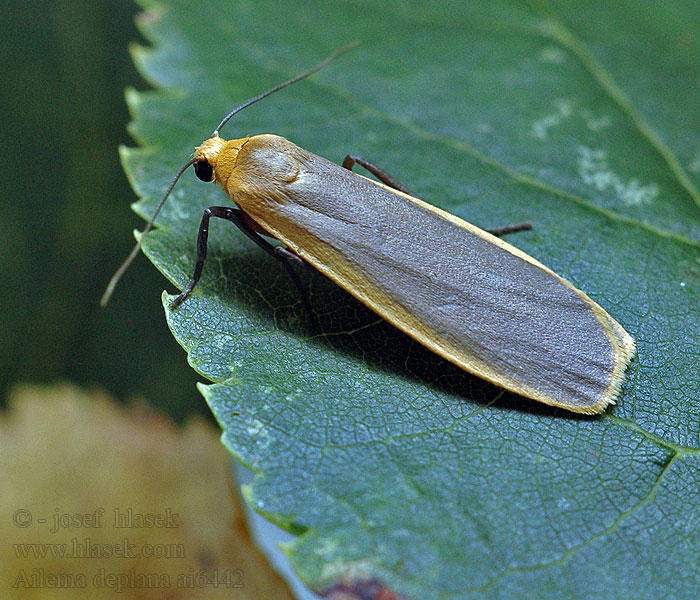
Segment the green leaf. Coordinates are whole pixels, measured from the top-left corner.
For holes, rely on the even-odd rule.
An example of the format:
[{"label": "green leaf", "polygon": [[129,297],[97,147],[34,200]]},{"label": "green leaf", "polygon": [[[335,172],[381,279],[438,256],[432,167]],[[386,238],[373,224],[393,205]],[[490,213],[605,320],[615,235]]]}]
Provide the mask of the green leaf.
[{"label": "green leaf", "polygon": [[[302,273],[323,334],[308,333],[301,301],[285,271],[227,223],[212,224],[209,257],[196,293],[166,318],[194,368],[213,383],[201,389],[224,430],[224,444],[257,475],[245,494],[258,511],[299,536],[286,550],[297,571],[313,589],[324,590],[342,580],[375,580],[408,598],[512,598],[516,597],[689,598],[699,590],[700,504],[699,436],[700,382],[700,110],[700,4],[622,0],[610,3],[473,1],[408,2],[399,0],[284,3],[269,1],[141,2],[148,10],[139,23],[154,47],[135,51],[138,67],[160,91],[127,95],[134,119],[130,129],[143,148],[123,151],[126,168],[142,200],[135,209],[147,218],[177,169],[231,107],[314,64],[341,45],[359,38],[361,45],[309,79],[237,115],[222,132],[230,137],[271,131],[336,162],[352,151],[382,166],[420,196],[482,227],[532,220],[534,231],[510,236],[509,241],[562,274],[607,309],[635,338],[639,348],[617,405],[597,418],[578,417],[511,395],[466,374],[411,341],[318,274]],[[182,288],[192,272],[197,225],[204,207],[229,202],[222,191],[183,176],[143,248],[167,278]]]}]

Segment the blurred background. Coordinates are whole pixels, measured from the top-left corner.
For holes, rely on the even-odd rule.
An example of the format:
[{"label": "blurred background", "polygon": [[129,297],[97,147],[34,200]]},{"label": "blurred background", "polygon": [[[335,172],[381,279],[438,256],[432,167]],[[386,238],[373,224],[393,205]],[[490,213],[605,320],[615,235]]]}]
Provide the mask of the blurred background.
[{"label": "blurred background", "polygon": [[139,8],[130,0],[29,0],[2,4],[2,97],[2,184],[0,264],[2,274],[0,292],[0,381],[3,404],[10,389],[20,383],[51,383],[65,380],[104,390],[121,401],[144,398],[179,420],[192,411],[210,414],[194,385],[198,379],[166,327],[159,295],[169,284],[142,255],[120,284],[107,309],[101,309],[98,302],[108,280],[133,245],[133,228],[143,229],[144,223],[129,208],[135,198],[119,162],[118,145],[135,145],[126,130],[129,117],[124,98],[124,88],[149,89],[134,67],[127,48],[133,43],[146,44],[133,23]]}]

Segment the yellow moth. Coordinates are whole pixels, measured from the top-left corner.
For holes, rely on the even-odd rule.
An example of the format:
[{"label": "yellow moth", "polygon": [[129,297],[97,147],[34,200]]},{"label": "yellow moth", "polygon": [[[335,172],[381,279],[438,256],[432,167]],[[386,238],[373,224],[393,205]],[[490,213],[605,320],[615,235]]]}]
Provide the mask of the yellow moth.
[{"label": "yellow moth", "polygon": [[[231,221],[260,246],[285,265],[301,290],[292,265],[306,261],[386,320],[439,355],[467,371],[522,396],[579,413],[599,413],[618,396],[624,372],[635,352],[634,340],[602,307],[553,271],[500,238],[415,197],[378,168],[357,157],[348,156],[342,166],[318,156],[281,137],[266,134],[225,141],[218,131],[233,115],[254,102],[317,71],[348,47],[338,50],[314,68],[244,103],[226,116],[210,137],[195,149],[194,157],[183,166],[156,209],[156,215],[181,173],[192,164],[199,179],[219,184],[237,206],[206,208],[198,231],[196,264],[192,280],[171,304],[173,310],[191,293],[199,279],[206,256],[209,219],[213,217]],[[102,303],[107,301],[117,281],[140,248],[140,240],[108,286]],[[384,181],[378,182],[350,171],[356,161]],[[283,245],[274,247],[265,237],[277,239]],[[155,214],[143,234],[151,229]]]}]

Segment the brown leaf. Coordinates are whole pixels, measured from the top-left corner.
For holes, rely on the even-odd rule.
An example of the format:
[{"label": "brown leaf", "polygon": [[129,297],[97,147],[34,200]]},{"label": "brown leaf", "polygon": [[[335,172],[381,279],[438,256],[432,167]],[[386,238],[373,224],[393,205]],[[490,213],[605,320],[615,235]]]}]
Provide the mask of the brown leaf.
[{"label": "brown leaf", "polygon": [[243,520],[236,488],[230,484],[229,458],[215,429],[203,421],[196,419],[180,429],[163,416],[144,407],[120,408],[102,393],[88,393],[68,385],[57,387],[21,387],[11,395],[9,411],[0,420],[0,539],[0,579],[9,585],[2,598],[53,598],[114,598],[117,589],[119,599],[143,598],[176,600],[181,598],[290,599],[289,590],[252,543]]}]

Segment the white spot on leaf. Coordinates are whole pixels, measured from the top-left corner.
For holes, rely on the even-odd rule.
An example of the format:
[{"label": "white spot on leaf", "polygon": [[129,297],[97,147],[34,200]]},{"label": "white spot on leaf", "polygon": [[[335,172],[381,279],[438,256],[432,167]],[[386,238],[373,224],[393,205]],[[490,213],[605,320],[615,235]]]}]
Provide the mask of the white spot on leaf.
[{"label": "white spot on leaf", "polygon": [[560,48],[555,46],[549,46],[542,49],[539,55],[539,59],[543,62],[553,64],[563,64],[567,57],[566,52]]},{"label": "white spot on leaf", "polygon": [[532,123],[532,134],[535,138],[545,141],[548,137],[548,131],[573,115],[574,104],[573,99],[559,98],[553,102],[555,110]]},{"label": "white spot on leaf", "polygon": [[689,165],[689,170],[694,173],[700,173],[700,148],[698,148]]},{"label": "white spot on leaf", "polygon": [[651,203],[660,191],[657,184],[653,183],[643,186],[638,179],[625,180],[611,169],[607,160],[607,153],[603,150],[589,148],[585,146],[578,146],[578,164],[579,174],[585,184],[594,186],[599,191],[613,190],[622,201],[625,206],[639,206]]},{"label": "white spot on leaf", "polygon": [[590,110],[583,110],[578,114],[585,120],[587,128],[592,131],[596,132],[609,127],[612,123],[612,118],[608,115],[602,115],[596,118]]},{"label": "white spot on leaf", "polygon": [[[547,114],[533,122],[531,128],[533,136],[542,141],[547,140],[551,129],[562,124],[566,119],[578,118],[582,119],[589,131],[598,132],[611,126],[613,122],[612,116],[604,114],[596,116],[591,110],[587,109],[574,110],[575,106],[575,98],[558,98],[553,103],[555,110]],[[578,127],[578,123],[574,124]]]},{"label": "white spot on leaf", "polygon": [[272,441],[272,437],[262,422],[256,419],[253,419],[252,423],[246,427],[247,432],[251,437],[255,438],[255,441],[259,449],[265,449]]}]

